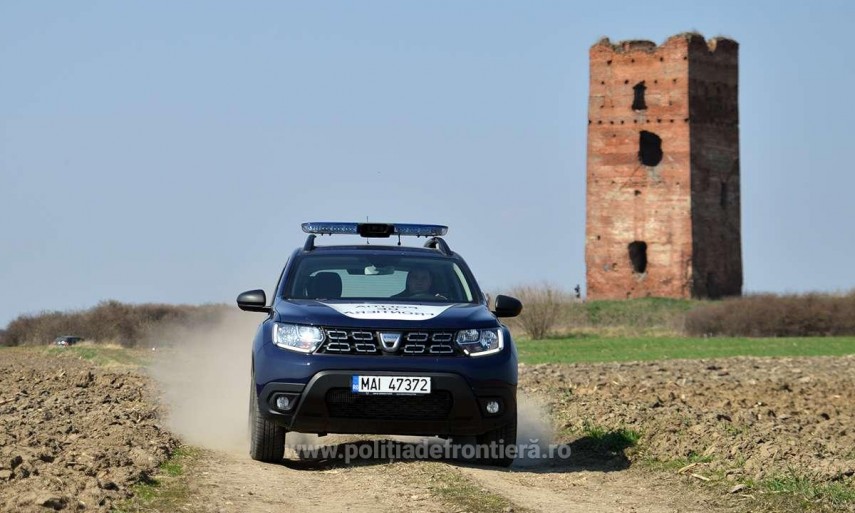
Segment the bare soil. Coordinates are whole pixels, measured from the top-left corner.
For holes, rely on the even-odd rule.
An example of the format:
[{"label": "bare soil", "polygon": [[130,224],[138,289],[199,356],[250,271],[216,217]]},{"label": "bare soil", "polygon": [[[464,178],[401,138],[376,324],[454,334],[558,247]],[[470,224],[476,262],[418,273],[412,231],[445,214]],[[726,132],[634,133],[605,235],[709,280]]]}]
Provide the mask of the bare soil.
[{"label": "bare soil", "polygon": [[0,511],[93,510],[108,510],[115,501],[129,496],[132,484],[151,475],[179,443],[173,435],[161,427],[151,381],[129,370],[99,368],[77,358],[47,357],[37,351],[20,349],[3,349],[0,353]]},{"label": "bare soil", "polygon": [[[643,363],[520,366],[520,391],[543,404],[546,414],[533,407],[522,411],[521,424],[544,417],[555,427],[554,442],[570,445],[573,453],[569,459],[521,460],[508,470],[478,467],[450,461],[329,460],[304,458],[292,453],[279,465],[251,461],[244,451],[201,450],[185,463],[186,492],[172,510],[193,512],[354,511],[580,511],[667,512],[763,510],[763,491],[751,487],[760,480],[795,470],[819,481],[851,486],[855,467],[855,357],[781,359],[738,358],[710,361],[674,361]],[[150,475],[177,445],[176,437],[161,427],[162,418],[151,379],[131,370],[100,368],[74,358],[47,358],[33,350],[4,349],[0,359],[0,511],[104,510],[132,493],[131,484]],[[641,432],[638,447],[615,450],[596,446],[596,433],[625,430]],[[366,438],[329,436],[316,440],[320,444],[356,445]],[[520,441],[545,434],[523,427]],[[745,489],[729,494],[730,486],[748,483]]]},{"label": "bare soil", "polygon": [[521,366],[521,389],[546,397],[560,429],[570,437],[585,430],[585,423],[613,429],[629,428],[642,433],[640,457],[663,461],[684,459],[696,463],[693,473],[724,474],[732,481],[759,481],[794,471],[820,482],[840,482],[852,484],[855,473],[855,356],[833,358],[736,358],[709,360],[601,364]]}]

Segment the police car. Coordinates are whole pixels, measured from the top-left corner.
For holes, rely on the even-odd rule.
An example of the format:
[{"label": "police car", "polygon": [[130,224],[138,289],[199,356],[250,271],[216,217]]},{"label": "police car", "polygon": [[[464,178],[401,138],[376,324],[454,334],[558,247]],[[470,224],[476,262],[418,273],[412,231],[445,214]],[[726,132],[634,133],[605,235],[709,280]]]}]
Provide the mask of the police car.
[{"label": "police car", "polygon": [[[509,331],[498,318],[518,316],[523,306],[517,299],[498,294],[491,310],[468,265],[444,240],[445,225],[311,222],[301,225],[308,237],[304,245],[293,252],[284,267],[270,302],[262,289],[240,293],[236,302],[242,310],[267,314],[253,341],[249,416],[251,436],[250,455],[255,460],[274,463],[283,459],[287,432],[437,436],[490,449],[475,453],[478,463],[507,466],[514,460],[507,448],[515,444],[517,424],[517,353]],[[316,245],[319,236],[358,235],[366,239],[363,245]],[[423,246],[401,246],[402,238],[427,238]],[[370,239],[388,239],[392,244],[371,243]]]}]

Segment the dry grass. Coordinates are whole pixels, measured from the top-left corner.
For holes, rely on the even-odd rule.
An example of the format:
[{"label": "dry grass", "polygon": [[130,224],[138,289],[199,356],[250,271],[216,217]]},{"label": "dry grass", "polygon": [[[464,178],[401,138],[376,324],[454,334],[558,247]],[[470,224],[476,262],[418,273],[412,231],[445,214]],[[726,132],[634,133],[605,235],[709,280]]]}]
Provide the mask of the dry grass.
[{"label": "dry grass", "polygon": [[571,296],[556,286],[547,283],[537,286],[526,285],[514,287],[509,294],[519,299],[523,304],[523,310],[519,317],[514,319],[514,323],[525,331],[531,338],[540,339],[549,336],[566,312],[568,307],[571,303]]},{"label": "dry grass", "polygon": [[855,291],[845,295],[815,294],[793,295],[754,295],[707,303],[689,312],[686,318],[686,333],[693,335],[716,336],[776,337],[842,336],[855,334]]}]

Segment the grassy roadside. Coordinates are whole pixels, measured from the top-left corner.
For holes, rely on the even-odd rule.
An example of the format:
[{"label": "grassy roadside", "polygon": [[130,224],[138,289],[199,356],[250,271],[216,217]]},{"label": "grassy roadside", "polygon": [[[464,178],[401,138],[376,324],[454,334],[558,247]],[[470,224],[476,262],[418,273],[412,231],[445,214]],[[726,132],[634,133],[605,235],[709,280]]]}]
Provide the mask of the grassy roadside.
[{"label": "grassy roadside", "polygon": [[582,336],[569,338],[538,340],[520,340],[516,342],[521,362],[528,364],[630,361],[648,361],[653,360],[719,358],[741,356],[781,357],[816,356],[837,356],[855,354],[855,337],[773,338],[724,338],[645,337],[619,338],[593,336]]},{"label": "grassy roadside", "polygon": [[807,476],[790,473],[766,479],[751,486],[762,495],[770,510],[775,511],[834,512],[855,510],[855,488],[841,483],[819,483]]},{"label": "grassy roadside", "polygon": [[795,469],[756,482],[752,480],[734,481],[728,478],[729,471],[719,472],[710,472],[704,465],[713,461],[713,456],[693,455],[686,458],[679,458],[666,461],[645,458],[641,458],[634,463],[653,472],[668,472],[682,475],[697,485],[711,489],[720,495],[738,494],[743,497],[752,499],[758,511],[781,513],[828,513],[855,510],[855,488],[842,482],[822,482],[810,476],[798,473]]},{"label": "grassy roadside", "polygon": [[133,497],[114,505],[112,510],[121,513],[136,513],[140,512],[155,513],[170,513],[176,511],[188,511],[188,506],[190,499],[189,485],[186,471],[188,466],[199,456],[199,450],[189,446],[180,446],[168,460],[161,464],[156,474],[140,481],[133,488]]},{"label": "grassy roadside", "polygon": [[445,464],[430,462],[426,462],[422,464],[422,470],[428,474],[428,479],[430,492],[448,506],[449,511],[461,511],[492,513],[500,513],[510,511],[522,513],[530,510],[521,507],[511,502],[503,496],[492,493],[464,475],[458,470]]}]

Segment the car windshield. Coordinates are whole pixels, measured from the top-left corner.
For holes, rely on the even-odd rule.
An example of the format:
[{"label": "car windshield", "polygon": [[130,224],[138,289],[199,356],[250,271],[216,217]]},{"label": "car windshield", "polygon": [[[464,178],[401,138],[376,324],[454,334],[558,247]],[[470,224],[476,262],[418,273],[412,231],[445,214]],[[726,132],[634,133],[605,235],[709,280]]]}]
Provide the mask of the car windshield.
[{"label": "car windshield", "polygon": [[447,258],[395,254],[397,255],[310,255],[301,259],[290,276],[286,286],[285,297],[292,299],[326,299],[375,300],[379,299],[439,302],[475,302],[475,289],[462,270],[453,259]]}]

